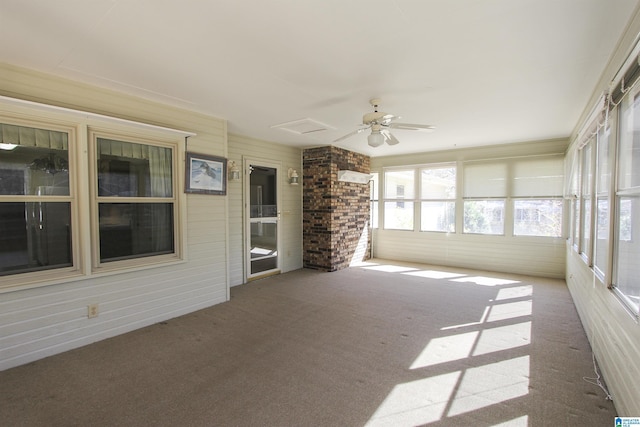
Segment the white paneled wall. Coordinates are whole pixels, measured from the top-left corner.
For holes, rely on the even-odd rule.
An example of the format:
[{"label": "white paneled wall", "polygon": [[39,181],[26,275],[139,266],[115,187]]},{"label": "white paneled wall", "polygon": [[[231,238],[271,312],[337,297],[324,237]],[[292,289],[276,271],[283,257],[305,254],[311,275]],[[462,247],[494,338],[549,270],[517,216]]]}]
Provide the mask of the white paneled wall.
[{"label": "white paneled wall", "polygon": [[[228,197],[190,194],[184,196],[181,184],[179,190],[186,203],[185,260],[180,263],[106,275],[88,274],[69,282],[0,293],[0,370],[9,368],[216,304],[228,300],[227,246],[228,222]],[[226,121],[188,111],[10,66],[0,65],[0,95],[92,112],[195,133],[186,144],[189,151],[226,157],[227,145]],[[95,303],[99,305],[99,315],[93,319],[87,317],[87,305]],[[4,276],[1,281],[9,281],[11,276]]]},{"label": "white paneled wall", "polygon": [[[287,173],[289,168],[296,169],[300,174],[302,167],[302,152],[300,148],[229,134],[228,158],[242,169],[244,158],[250,158],[280,165],[281,176],[279,189],[282,206],[280,206],[281,216],[280,224],[281,230],[281,266],[283,272],[291,271],[302,267],[302,185],[292,186],[288,184]],[[229,238],[230,276],[230,286],[244,283],[245,279],[244,270],[245,255],[244,250],[244,225],[243,192],[246,176],[246,171],[242,171],[241,181],[228,183],[229,216],[230,234]]]},{"label": "white paneled wall", "polygon": [[435,233],[381,230],[374,232],[374,256],[378,258],[399,260],[448,266],[452,266],[555,278],[564,278],[565,264],[564,239],[469,235],[457,233]]},{"label": "white paneled wall", "polygon": [[629,416],[640,413],[640,387],[637,380],[640,376],[640,327],[635,319],[628,313],[619,300],[596,276],[594,272],[573,248],[567,245],[567,284],[581,319],[600,369],[619,414]]}]

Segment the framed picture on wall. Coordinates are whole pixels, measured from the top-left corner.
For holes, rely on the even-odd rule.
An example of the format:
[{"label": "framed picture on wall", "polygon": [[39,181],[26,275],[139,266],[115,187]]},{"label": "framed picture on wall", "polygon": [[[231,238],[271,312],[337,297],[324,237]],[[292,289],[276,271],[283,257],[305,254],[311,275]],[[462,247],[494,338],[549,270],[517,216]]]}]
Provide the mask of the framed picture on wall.
[{"label": "framed picture on wall", "polygon": [[185,182],[185,192],[190,193],[203,194],[226,195],[227,176],[227,160],[224,158],[194,153],[186,153]]}]

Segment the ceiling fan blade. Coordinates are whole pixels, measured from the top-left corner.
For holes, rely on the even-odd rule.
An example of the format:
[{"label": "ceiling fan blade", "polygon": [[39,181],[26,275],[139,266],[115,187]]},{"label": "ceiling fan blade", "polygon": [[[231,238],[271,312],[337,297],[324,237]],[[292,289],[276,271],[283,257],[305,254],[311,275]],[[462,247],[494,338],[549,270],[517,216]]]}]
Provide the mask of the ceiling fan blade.
[{"label": "ceiling fan blade", "polygon": [[378,118],[378,123],[385,126],[388,126],[393,120],[400,119],[400,118],[401,117],[390,114],[386,114],[379,119]]},{"label": "ceiling fan blade", "polygon": [[390,123],[388,126],[391,128],[406,130],[424,130],[431,131],[436,128],[434,127],[436,126],[428,125],[415,124],[401,123]]},{"label": "ceiling fan blade", "polygon": [[399,140],[392,134],[387,130],[382,130],[381,132],[385,138],[385,142],[386,141],[388,145],[395,145],[399,143]]},{"label": "ceiling fan blade", "polygon": [[361,128],[354,131],[335,140],[332,142],[338,142],[343,140],[360,133],[368,129],[371,126],[366,126],[368,127]]}]

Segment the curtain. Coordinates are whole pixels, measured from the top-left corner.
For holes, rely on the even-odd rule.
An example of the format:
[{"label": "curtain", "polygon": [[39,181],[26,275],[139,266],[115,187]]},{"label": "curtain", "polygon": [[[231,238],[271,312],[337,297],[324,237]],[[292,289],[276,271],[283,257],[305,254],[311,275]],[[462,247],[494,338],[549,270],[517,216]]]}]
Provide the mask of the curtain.
[{"label": "curtain", "polygon": [[[151,197],[172,197],[172,167],[171,150],[167,148],[152,146],[147,146],[148,150],[151,180]],[[153,210],[152,223],[154,251],[164,251],[173,246],[172,222],[172,209],[168,210],[164,209],[165,203],[157,207],[159,208]],[[171,227],[165,229],[168,223]]]},{"label": "curtain", "polygon": [[148,150],[148,157],[150,169],[151,181],[151,197],[172,197],[172,165],[171,150],[167,148],[152,146],[146,146]]},{"label": "curtain", "polygon": [[68,134],[64,132],[54,131],[0,123],[0,142],[8,144],[63,150],[68,150]]},{"label": "curtain", "polygon": [[150,157],[149,152],[150,148],[161,148],[143,144],[133,143],[114,140],[110,140],[102,138],[98,138],[98,146],[99,154],[110,155],[135,159],[141,159],[148,160]]},{"label": "curtain", "polygon": [[149,163],[150,183],[151,187],[149,197],[172,197],[172,185],[173,181],[172,160],[172,149],[165,147],[98,138],[98,148],[99,154],[120,157],[124,160],[128,159],[145,160]]}]

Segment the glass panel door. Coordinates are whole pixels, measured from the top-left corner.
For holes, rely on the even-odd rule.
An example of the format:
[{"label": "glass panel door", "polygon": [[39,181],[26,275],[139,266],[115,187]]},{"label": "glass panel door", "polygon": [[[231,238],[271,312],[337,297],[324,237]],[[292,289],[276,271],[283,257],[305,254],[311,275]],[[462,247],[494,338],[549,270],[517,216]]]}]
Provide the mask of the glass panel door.
[{"label": "glass panel door", "polygon": [[279,267],[278,248],[278,224],[279,218],[277,184],[277,167],[266,166],[250,163],[249,168],[249,195],[248,206],[249,210],[248,251],[248,266],[247,277],[250,278],[278,271]]}]

